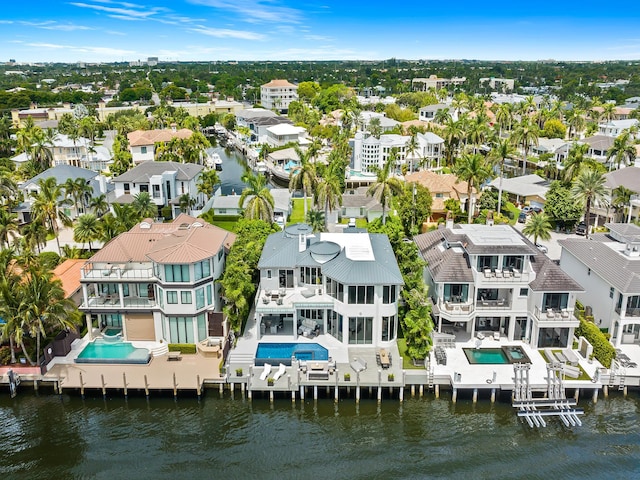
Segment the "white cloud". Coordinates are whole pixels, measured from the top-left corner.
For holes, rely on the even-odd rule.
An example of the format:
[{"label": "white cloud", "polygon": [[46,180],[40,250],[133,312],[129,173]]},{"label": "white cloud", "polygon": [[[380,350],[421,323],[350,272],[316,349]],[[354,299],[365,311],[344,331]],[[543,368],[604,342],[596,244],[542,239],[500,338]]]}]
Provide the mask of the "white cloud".
[{"label": "white cloud", "polygon": [[[132,19],[141,20],[150,18],[159,13],[167,11],[165,8],[159,7],[148,8],[146,7],[127,3],[107,2],[102,2],[111,5],[122,5],[120,6],[106,6],[98,4],[94,4],[79,2],[70,2],[71,5],[81,8],[84,8],[106,13],[114,18],[134,20]],[[126,7],[120,7],[126,5]]]},{"label": "white cloud", "polygon": [[95,55],[110,57],[117,57],[138,55],[136,51],[109,47],[89,46],[82,47],[69,45],[39,42],[25,43],[24,45],[40,49],[61,50],[67,50],[76,53],[87,53]]},{"label": "white cloud", "polygon": [[14,23],[13,21],[9,20],[0,20],[0,24],[10,24]]},{"label": "white cloud", "polygon": [[276,22],[277,23],[300,23],[302,16],[302,11],[293,8],[282,6],[277,6],[275,1],[267,0],[187,0],[192,3],[207,6],[240,14],[243,20],[247,22],[256,23]]},{"label": "white cloud", "polygon": [[303,37],[307,40],[314,41],[318,41],[329,42],[334,40],[330,37],[320,35],[308,34]]},{"label": "white cloud", "polygon": [[248,31],[227,29],[220,29],[201,26],[196,26],[198,27],[188,29],[188,31],[199,33],[209,36],[220,38],[231,38],[247,40],[262,40],[266,37],[262,34]]}]

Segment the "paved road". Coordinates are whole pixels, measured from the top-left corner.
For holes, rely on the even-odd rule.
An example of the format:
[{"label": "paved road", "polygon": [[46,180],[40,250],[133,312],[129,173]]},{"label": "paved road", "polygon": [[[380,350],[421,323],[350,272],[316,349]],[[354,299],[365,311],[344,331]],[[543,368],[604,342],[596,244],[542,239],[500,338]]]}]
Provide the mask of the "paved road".
[{"label": "paved road", "polygon": [[[558,241],[568,238],[582,238],[574,234],[558,233],[552,230],[551,235],[550,241],[538,240],[538,244],[539,243],[547,247],[548,251],[547,255],[550,259],[555,260],[559,260],[561,255],[561,247],[558,243]],[[526,224],[520,223],[516,223],[515,226],[516,229],[521,232]],[[533,237],[529,239],[533,242]]]}]

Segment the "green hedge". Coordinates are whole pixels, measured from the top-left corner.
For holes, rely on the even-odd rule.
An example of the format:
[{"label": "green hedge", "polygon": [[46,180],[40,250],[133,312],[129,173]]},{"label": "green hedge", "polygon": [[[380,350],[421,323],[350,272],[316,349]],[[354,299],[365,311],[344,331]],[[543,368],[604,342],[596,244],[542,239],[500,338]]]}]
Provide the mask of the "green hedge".
[{"label": "green hedge", "polygon": [[169,351],[178,351],[182,353],[183,354],[195,354],[196,352],[196,345],[194,344],[169,344],[168,347]]},{"label": "green hedge", "polygon": [[612,360],[615,358],[615,349],[608,340],[607,335],[602,332],[594,323],[587,320],[583,315],[579,315],[580,325],[575,332],[576,337],[583,336],[593,347],[593,353],[596,359],[606,368],[610,368]]}]

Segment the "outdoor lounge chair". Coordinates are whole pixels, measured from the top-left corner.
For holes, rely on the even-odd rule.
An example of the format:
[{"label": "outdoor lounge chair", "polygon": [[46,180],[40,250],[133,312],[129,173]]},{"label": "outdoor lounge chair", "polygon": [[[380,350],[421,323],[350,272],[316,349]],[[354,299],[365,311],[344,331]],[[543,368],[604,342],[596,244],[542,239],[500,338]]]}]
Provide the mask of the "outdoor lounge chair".
[{"label": "outdoor lounge chair", "polygon": [[279,365],[279,369],[278,370],[273,377],[275,383],[281,376],[283,376],[286,370],[286,366],[284,364],[280,363]]},{"label": "outdoor lounge chair", "polygon": [[493,338],[494,340],[498,340],[499,342],[500,338],[500,333],[496,331],[497,332],[493,332]]},{"label": "outdoor lounge chair", "polygon": [[261,375],[260,376],[260,380],[262,381],[266,380],[272,368],[271,364],[267,363],[264,364],[264,369]]}]

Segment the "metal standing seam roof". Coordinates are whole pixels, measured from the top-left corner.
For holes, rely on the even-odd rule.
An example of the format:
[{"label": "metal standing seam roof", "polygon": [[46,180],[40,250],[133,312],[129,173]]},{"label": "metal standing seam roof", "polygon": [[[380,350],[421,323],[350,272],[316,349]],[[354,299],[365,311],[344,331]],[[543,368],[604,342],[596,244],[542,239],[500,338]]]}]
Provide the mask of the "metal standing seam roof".
[{"label": "metal standing seam roof", "polygon": [[342,283],[352,285],[403,284],[404,282],[388,238],[382,234],[369,234],[375,260],[360,261],[347,258],[345,248],[334,258],[323,264],[319,263],[312,258],[308,248],[303,252],[298,252],[298,237],[287,237],[282,233],[276,233],[269,236],[266,242],[258,265],[258,269],[271,268],[294,268],[304,266],[321,266],[323,274],[327,275],[333,279]]},{"label": "metal standing seam roof", "polygon": [[[612,248],[604,242],[584,239],[566,239],[558,242],[565,250],[621,293],[631,293],[640,294],[640,258],[630,258]],[[614,244],[619,242],[610,242]]]}]

